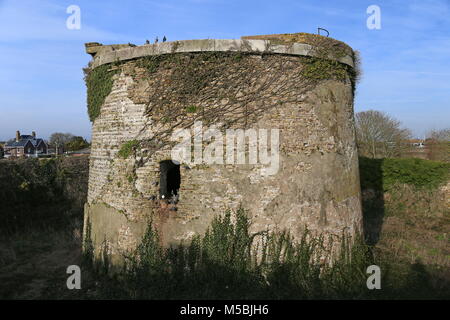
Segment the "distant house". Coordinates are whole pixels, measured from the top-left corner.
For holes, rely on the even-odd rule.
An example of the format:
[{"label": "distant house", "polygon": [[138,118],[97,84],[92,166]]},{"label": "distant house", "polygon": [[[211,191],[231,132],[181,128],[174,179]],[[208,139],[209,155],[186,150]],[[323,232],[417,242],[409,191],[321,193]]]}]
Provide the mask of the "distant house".
[{"label": "distant house", "polygon": [[425,146],[425,141],[420,139],[409,139],[411,140],[406,140],[406,143],[413,147],[420,148],[424,148]]},{"label": "distant house", "polygon": [[32,135],[20,135],[20,131],[17,130],[15,140],[7,142],[4,147],[5,157],[23,157],[38,156],[42,154],[47,154],[48,150],[48,145],[44,140],[40,138],[36,138],[36,134],[33,130]]}]

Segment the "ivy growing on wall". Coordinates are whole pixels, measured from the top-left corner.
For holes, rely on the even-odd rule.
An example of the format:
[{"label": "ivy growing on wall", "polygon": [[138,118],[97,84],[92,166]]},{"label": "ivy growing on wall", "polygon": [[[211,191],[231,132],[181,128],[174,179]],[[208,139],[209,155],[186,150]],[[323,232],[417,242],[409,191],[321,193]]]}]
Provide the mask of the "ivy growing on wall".
[{"label": "ivy growing on wall", "polygon": [[329,39],[319,39],[319,43],[313,43],[318,47],[315,57],[298,56],[294,57],[270,53],[270,48],[263,52],[221,52],[177,53],[139,58],[133,63],[127,65],[127,70],[134,80],[133,85],[128,88],[128,96],[133,102],[146,104],[146,112],[159,127],[155,135],[150,139],[141,142],[142,147],[148,151],[147,157],[164,146],[170,147],[170,137],[174,128],[190,128],[195,121],[201,121],[206,125],[213,123],[222,123],[220,130],[236,126],[244,128],[253,123],[268,110],[284,103],[297,103],[303,99],[302,95],[312,89],[319,83],[326,80],[333,80],[346,83],[350,81],[353,88],[357,74],[354,68],[332,59],[354,54],[350,47],[332,42],[328,47]]},{"label": "ivy growing on wall", "polygon": [[[270,46],[263,52],[221,52],[177,53],[142,57],[130,62],[117,62],[86,69],[86,82],[88,94],[88,113],[92,123],[100,114],[100,109],[112,88],[114,76],[122,70],[133,77],[134,83],[128,90],[128,97],[135,102],[146,104],[146,112],[161,127],[152,138],[141,142],[134,140],[124,143],[118,153],[119,158],[127,159],[135,151],[138,144],[148,151],[147,157],[162,147],[170,145],[170,136],[174,128],[189,128],[196,121],[201,120],[206,124],[223,122],[221,129],[229,128],[234,126],[245,127],[256,121],[259,116],[269,109],[287,103],[297,103],[302,99],[302,95],[312,89],[319,83],[326,80],[333,80],[346,83],[350,80],[353,90],[359,75],[359,61],[357,53],[344,43],[328,38],[315,35],[298,34],[295,38],[272,39],[271,43],[289,45],[294,42],[301,42],[309,44],[314,48],[311,56],[292,57],[271,53]],[[355,61],[355,69],[336,60],[350,55]],[[274,102],[275,97],[280,98]]]},{"label": "ivy growing on wall", "polygon": [[[197,96],[217,79],[217,75],[224,73],[226,69],[242,63],[243,69],[248,66],[249,59],[243,59],[253,54],[246,52],[227,53],[219,52],[203,52],[195,54],[173,54],[149,56],[143,57],[136,60],[136,67],[144,69],[148,79],[161,70],[168,70],[170,82],[162,84],[152,83],[161,89],[165,87],[171,90],[159,90],[160,94],[158,95],[159,107],[149,107],[149,112],[166,113],[169,106],[188,97]],[[314,57],[298,57],[304,66],[299,75],[311,85],[326,80],[351,81],[353,90],[360,75],[359,66],[359,55],[344,43],[333,39],[317,35],[299,33],[297,34],[275,35],[273,39],[269,36],[265,36],[261,39],[270,39],[272,44],[278,44],[289,45],[295,42],[305,43],[313,46]],[[121,61],[113,64],[102,65],[93,69],[88,68],[85,79],[88,91],[88,114],[92,122],[99,116],[101,106],[111,90],[113,82],[113,77],[121,68]],[[241,83],[247,87],[255,85],[247,81],[255,79],[255,73],[264,70],[251,70],[250,76],[247,68],[247,72],[238,72],[243,75]],[[356,63],[354,68],[335,60],[348,55],[352,57]],[[161,119],[172,120],[177,113],[170,112],[165,115],[160,115]],[[273,66],[280,71],[284,69],[283,62],[274,62]],[[183,108],[185,112],[190,113],[196,112],[190,104]],[[266,52],[260,53],[263,59],[270,50],[270,46]],[[170,91],[170,98],[165,94]],[[206,114],[202,113],[203,119]]]},{"label": "ivy growing on wall", "polygon": [[87,99],[88,113],[91,123],[100,115],[100,109],[106,98],[111,91],[113,83],[113,76],[118,73],[120,69],[116,66],[110,64],[106,64],[97,67],[93,69],[85,69],[86,73],[85,80],[87,88]]},{"label": "ivy growing on wall", "polygon": [[302,70],[302,75],[307,78],[318,81],[323,80],[332,79],[341,81],[345,80],[348,74],[348,70],[347,66],[337,61],[313,57],[306,57],[304,60],[304,66]]}]

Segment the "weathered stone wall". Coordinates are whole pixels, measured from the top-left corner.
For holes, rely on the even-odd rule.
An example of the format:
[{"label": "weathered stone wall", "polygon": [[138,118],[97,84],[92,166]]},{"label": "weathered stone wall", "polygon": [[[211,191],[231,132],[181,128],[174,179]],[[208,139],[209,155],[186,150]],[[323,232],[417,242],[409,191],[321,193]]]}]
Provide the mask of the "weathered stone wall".
[{"label": "weathered stone wall", "polygon": [[[305,73],[314,61],[303,55],[287,55],[268,52],[183,52],[128,59],[109,65],[114,72],[112,89],[101,106],[100,115],[93,121],[88,201],[85,207],[85,225],[90,224],[92,239],[97,252],[105,243],[114,257],[122,252],[134,248],[145,230],[148,219],[152,219],[165,246],[187,241],[195,234],[204,232],[215,215],[241,206],[247,209],[252,221],[252,231],[288,229],[294,237],[300,237],[305,227],[317,233],[340,236],[344,231],[351,235],[362,229],[358,164],[353,121],[353,82],[347,65],[336,63],[337,73],[332,72],[325,78]],[[280,167],[275,175],[262,175],[262,164],[184,164],[180,166],[181,182],[176,210],[159,198],[159,161],[171,159],[173,144],[169,139],[175,128],[191,128],[194,121],[202,121],[204,126],[216,125],[222,133],[228,128],[279,129],[280,143],[279,147]],[[132,152],[123,155],[119,152],[126,143],[133,145]],[[98,52],[93,63],[99,66],[102,56]]]}]

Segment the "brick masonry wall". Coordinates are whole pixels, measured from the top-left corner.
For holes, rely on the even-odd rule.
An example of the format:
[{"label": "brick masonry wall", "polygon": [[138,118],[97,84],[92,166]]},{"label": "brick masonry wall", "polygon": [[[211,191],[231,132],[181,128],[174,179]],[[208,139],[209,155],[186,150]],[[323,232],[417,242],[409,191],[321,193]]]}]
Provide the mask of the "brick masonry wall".
[{"label": "brick masonry wall", "polygon": [[[106,242],[113,255],[134,248],[139,241],[150,217],[157,228],[163,244],[168,245],[188,241],[194,234],[203,233],[215,215],[240,206],[247,209],[252,221],[252,231],[288,229],[296,239],[300,237],[305,227],[317,234],[340,236],[344,231],[351,235],[362,230],[359,177],[353,118],[353,94],[350,80],[328,80],[312,82],[302,76],[304,57],[253,54],[245,55],[216,54],[212,61],[198,54],[181,53],[165,59],[149,74],[138,59],[130,60],[120,66],[120,72],[115,76],[113,87],[101,108],[101,115],[93,122],[88,201],[85,207],[85,222],[90,221],[96,251]],[[280,168],[275,175],[265,176],[261,174],[261,165],[204,165],[180,165],[181,183],[177,211],[170,211],[159,199],[159,161],[171,159],[170,153],[172,146],[162,132],[170,133],[177,128],[189,128],[194,120],[202,120],[205,127],[214,124],[223,132],[227,128],[280,129]],[[125,160],[117,155],[123,144],[132,140],[141,142],[137,150]],[[192,86],[192,79],[201,79],[199,86]],[[162,145],[158,148],[151,147],[157,139]],[[194,105],[195,111],[185,111]]]}]

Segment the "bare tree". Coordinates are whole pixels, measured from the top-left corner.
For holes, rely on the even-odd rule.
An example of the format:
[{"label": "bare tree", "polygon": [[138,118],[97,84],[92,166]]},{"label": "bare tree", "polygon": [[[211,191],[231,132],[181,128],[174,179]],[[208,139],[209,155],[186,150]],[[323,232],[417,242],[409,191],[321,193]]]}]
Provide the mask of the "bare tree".
[{"label": "bare tree", "polygon": [[367,111],[356,113],[356,127],[357,141],[360,155],[373,158],[392,157],[400,156],[407,146],[406,140],[410,138],[412,133],[407,129],[401,128],[400,122],[383,112],[372,110]]},{"label": "bare tree", "polygon": [[431,160],[450,162],[450,128],[446,128],[448,129],[434,130],[430,131],[427,135],[426,143],[428,148],[428,158]]},{"label": "bare tree", "polygon": [[56,149],[56,154],[58,154],[58,150],[63,147],[65,147],[63,146],[74,138],[74,135],[70,133],[59,133],[57,132],[50,135],[49,144]]}]

